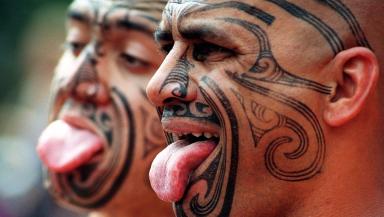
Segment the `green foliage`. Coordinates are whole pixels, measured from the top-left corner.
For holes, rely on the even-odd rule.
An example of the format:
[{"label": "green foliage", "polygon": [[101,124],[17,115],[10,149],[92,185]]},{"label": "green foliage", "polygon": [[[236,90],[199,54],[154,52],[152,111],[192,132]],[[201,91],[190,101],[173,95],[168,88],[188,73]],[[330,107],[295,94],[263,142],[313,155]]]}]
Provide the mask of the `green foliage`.
[{"label": "green foliage", "polygon": [[[0,29],[0,105],[6,101],[9,102],[16,102],[18,99],[18,95],[25,68],[21,62],[19,53],[20,51],[21,40],[24,32],[32,16],[33,16],[37,9],[48,3],[52,4],[52,0],[27,0],[21,1],[17,0],[15,1],[10,0],[6,1],[3,1],[0,6],[0,12],[1,16],[0,23],[1,28]],[[68,5],[72,1],[66,0],[55,0],[54,3]],[[62,16],[64,21],[64,14],[59,14],[56,16]]]}]

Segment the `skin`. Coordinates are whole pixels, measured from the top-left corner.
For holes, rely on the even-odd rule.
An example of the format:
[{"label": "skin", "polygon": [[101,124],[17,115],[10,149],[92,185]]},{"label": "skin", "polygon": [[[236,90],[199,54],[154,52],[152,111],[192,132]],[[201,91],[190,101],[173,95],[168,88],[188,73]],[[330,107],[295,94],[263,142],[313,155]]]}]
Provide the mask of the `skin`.
[{"label": "skin", "polygon": [[[90,130],[101,136],[105,140],[103,151],[95,155],[86,165],[96,166],[94,168],[80,167],[66,173],[58,173],[48,170],[46,184],[50,192],[58,203],[75,211],[89,212],[91,216],[111,216],[115,217],[124,216],[172,216],[171,206],[157,199],[149,184],[147,176],[151,161],[165,143],[156,111],[149,102],[145,94],[145,87],[153,74],[160,64],[164,56],[159,52],[152,35],[159,21],[162,7],[165,3],[159,2],[144,3],[148,8],[135,9],[140,2],[75,0],[69,7],[67,22],[67,34],[64,53],[57,67],[54,79],[52,83],[52,91],[50,120],[64,120],[72,125]],[[70,182],[72,176],[83,177],[83,181],[77,178]]]},{"label": "skin", "polygon": [[[159,30],[154,34],[167,56],[147,87],[148,98],[162,111],[162,123],[170,142],[178,140],[178,133],[209,130],[220,134],[220,139],[214,151],[192,172],[184,196],[173,204],[177,216],[213,216],[278,217],[383,216],[384,149],[382,136],[384,111],[383,102],[384,81],[379,76],[383,69],[384,48],[383,19],[384,3],[380,1],[336,0],[329,1],[279,0],[248,0],[233,2],[219,0],[189,1],[168,1]],[[177,108],[198,103],[208,105],[216,118],[202,118],[198,112],[176,113]],[[181,79],[174,79],[175,70]]]}]

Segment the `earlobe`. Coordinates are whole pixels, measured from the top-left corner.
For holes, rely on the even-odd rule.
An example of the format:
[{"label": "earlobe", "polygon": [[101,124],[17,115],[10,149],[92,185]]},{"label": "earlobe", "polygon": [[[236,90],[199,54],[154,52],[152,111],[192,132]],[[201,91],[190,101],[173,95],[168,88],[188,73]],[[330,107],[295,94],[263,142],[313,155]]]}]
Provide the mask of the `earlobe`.
[{"label": "earlobe", "polygon": [[340,52],[334,59],[331,68],[331,73],[337,73],[335,77],[337,77],[337,86],[325,109],[323,116],[325,122],[332,127],[337,127],[343,125],[357,116],[367,102],[367,98],[374,89],[378,80],[379,70],[378,62],[374,53],[369,49],[362,47],[356,47]]}]

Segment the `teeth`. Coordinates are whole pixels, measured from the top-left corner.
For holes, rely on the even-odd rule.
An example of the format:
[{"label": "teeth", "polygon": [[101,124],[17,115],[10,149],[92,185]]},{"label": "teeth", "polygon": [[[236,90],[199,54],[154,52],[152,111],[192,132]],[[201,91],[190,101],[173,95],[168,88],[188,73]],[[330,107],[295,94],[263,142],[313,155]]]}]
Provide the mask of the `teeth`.
[{"label": "teeth", "polygon": [[219,138],[219,134],[217,133],[201,132],[196,133],[186,132],[174,132],[174,136],[175,134],[178,137],[182,137],[184,134],[184,136],[191,135],[191,134],[196,137],[200,137],[203,136],[207,138],[208,139],[212,138],[213,137]]},{"label": "teeth", "polygon": [[210,137],[211,139],[212,135],[213,134],[205,132],[204,135],[205,137],[209,139]]}]

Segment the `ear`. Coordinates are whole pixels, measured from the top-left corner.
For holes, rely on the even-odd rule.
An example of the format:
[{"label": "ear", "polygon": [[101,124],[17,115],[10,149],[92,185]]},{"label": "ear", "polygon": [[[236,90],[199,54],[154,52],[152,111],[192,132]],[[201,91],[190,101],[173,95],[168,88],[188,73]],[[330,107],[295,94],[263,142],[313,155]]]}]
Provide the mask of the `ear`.
[{"label": "ear", "polygon": [[323,116],[325,122],[329,125],[335,127],[343,125],[354,118],[362,109],[366,103],[368,97],[375,87],[378,80],[379,70],[378,62],[374,53],[369,49],[362,47],[356,47],[341,52],[332,60],[331,73],[336,73],[337,81],[337,87],[333,95],[325,109]]}]

